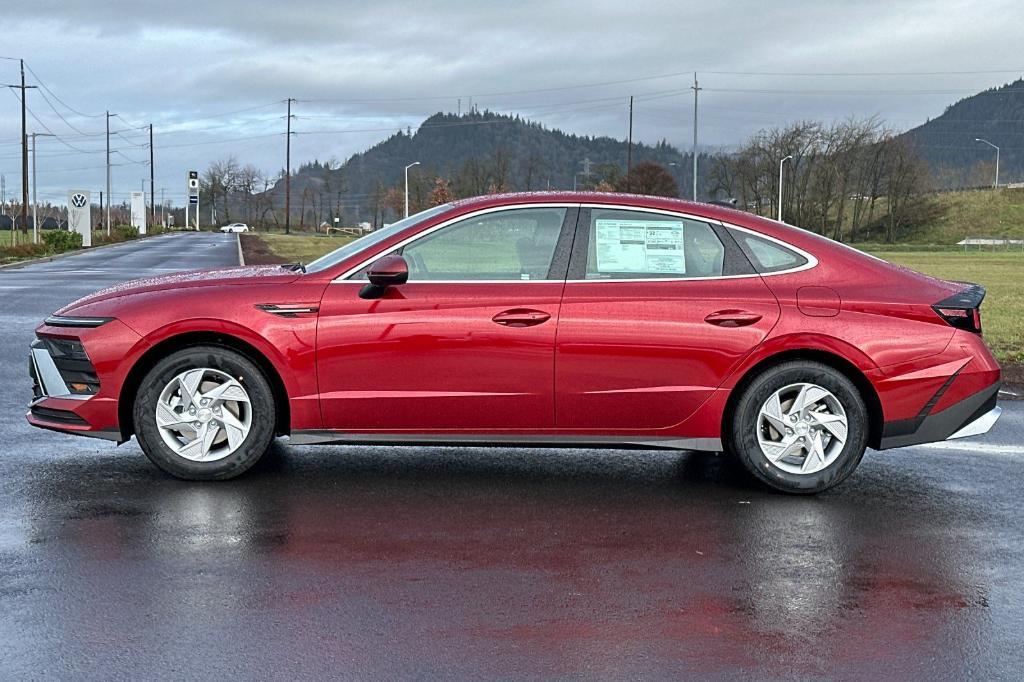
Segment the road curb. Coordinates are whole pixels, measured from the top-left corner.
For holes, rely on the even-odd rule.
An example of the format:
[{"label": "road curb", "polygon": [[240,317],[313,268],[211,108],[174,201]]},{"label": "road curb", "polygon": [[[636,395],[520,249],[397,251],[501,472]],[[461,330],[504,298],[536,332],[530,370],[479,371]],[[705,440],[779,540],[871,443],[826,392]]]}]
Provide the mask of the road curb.
[{"label": "road curb", "polygon": [[172,233],[164,232],[160,234],[149,235],[119,242],[92,247],[78,249],[50,256],[18,261],[0,265],[0,270],[13,269],[39,263],[50,262],[85,253],[91,253],[113,247],[136,242],[165,235]]},{"label": "road curb", "polygon": [[236,239],[238,252],[238,256],[239,266],[245,266],[245,261],[241,243],[241,234],[236,232]]}]

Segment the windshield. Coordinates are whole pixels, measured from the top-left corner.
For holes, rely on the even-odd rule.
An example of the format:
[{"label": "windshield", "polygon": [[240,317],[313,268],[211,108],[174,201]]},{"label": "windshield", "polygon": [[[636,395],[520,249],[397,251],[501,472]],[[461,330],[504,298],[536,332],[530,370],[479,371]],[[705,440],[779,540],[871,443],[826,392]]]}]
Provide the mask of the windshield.
[{"label": "windshield", "polygon": [[306,266],[306,272],[318,272],[331,267],[354,255],[367,250],[411,226],[433,217],[451,208],[452,204],[448,203],[430,208],[361,237],[323,256]]}]

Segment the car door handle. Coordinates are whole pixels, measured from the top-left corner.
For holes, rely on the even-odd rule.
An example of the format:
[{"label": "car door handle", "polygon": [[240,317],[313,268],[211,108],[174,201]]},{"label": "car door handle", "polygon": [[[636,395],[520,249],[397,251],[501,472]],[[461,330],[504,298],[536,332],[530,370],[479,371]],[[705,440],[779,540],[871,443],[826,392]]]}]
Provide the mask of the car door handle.
[{"label": "car door handle", "polygon": [[492,321],[496,323],[504,326],[520,328],[538,325],[543,323],[550,319],[550,314],[542,311],[530,309],[511,309],[499,313],[492,317]]},{"label": "car door handle", "polygon": [[735,310],[734,309],[717,311],[709,314],[704,319],[707,323],[722,327],[739,327],[751,325],[761,320],[763,316],[759,314],[741,310]]}]

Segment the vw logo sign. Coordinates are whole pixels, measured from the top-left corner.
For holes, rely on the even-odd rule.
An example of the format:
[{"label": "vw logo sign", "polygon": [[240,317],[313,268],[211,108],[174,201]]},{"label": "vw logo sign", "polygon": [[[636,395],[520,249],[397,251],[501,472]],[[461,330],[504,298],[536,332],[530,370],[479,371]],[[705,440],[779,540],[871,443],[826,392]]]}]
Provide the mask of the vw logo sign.
[{"label": "vw logo sign", "polygon": [[86,196],[81,193],[77,193],[72,196],[71,202],[74,207],[78,208],[82,208],[86,206],[87,200]]}]

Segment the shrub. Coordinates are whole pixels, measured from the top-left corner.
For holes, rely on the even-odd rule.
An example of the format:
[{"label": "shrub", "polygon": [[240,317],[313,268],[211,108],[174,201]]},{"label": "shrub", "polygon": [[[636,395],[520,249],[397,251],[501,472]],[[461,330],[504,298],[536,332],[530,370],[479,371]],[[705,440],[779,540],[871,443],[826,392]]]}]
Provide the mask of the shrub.
[{"label": "shrub", "polygon": [[119,241],[125,241],[135,239],[139,237],[139,232],[137,227],[125,225],[116,225],[111,232],[119,238]]},{"label": "shrub", "polygon": [[93,236],[93,245],[96,246],[119,243],[138,238],[139,234],[138,229],[132,226],[122,225],[117,225],[112,227],[111,232],[108,236],[104,230],[94,231]]},{"label": "shrub", "polygon": [[50,247],[46,244],[38,244],[26,243],[5,247],[0,250],[0,259],[22,259],[42,257],[50,254]]},{"label": "shrub", "polygon": [[51,253],[60,253],[82,247],[82,235],[78,233],[65,230],[50,230],[42,232],[42,238],[47,250]]}]

